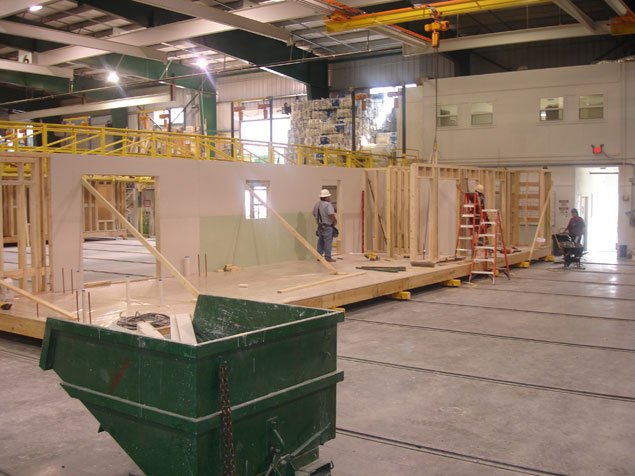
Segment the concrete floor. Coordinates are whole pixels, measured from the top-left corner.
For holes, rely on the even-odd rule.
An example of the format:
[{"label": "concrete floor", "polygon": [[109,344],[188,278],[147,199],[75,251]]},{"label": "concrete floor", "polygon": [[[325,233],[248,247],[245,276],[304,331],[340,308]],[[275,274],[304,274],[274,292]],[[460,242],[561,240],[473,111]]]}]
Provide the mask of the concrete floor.
[{"label": "concrete floor", "polygon": [[[494,286],[487,279],[457,288],[433,287],[414,292],[410,301],[380,300],[347,308],[346,321],[339,326],[339,366],[346,378],[338,387],[337,438],[322,448],[322,459],[334,460],[336,476],[435,475],[635,475],[635,272],[635,261],[588,257],[585,271],[564,271],[552,263],[538,263],[527,269],[514,269],[512,279],[499,278]],[[0,334],[0,474],[15,476],[94,475],[142,474],[106,433],[97,434],[97,422],[80,403],[66,396],[52,372],[43,373],[37,366],[38,347],[32,343]]]}]

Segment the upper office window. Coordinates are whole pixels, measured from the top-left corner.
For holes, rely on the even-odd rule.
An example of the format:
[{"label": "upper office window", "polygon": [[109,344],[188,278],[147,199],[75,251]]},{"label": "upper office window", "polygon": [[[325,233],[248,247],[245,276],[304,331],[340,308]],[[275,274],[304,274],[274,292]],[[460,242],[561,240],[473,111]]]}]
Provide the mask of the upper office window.
[{"label": "upper office window", "polygon": [[493,105],[490,103],[476,103],[471,105],[471,125],[486,125],[493,124]]},{"label": "upper office window", "polygon": [[[245,219],[260,219],[267,218],[268,214],[267,208],[263,203],[267,203],[269,186],[269,181],[258,181],[248,180],[245,184],[254,191],[253,195],[247,187],[245,190],[244,196],[245,208]],[[258,198],[254,197],[255,194]]]},{"label": "upper office window", "polygon": [[437,112],[437,126],[441,127],[452,126],[457,126],[458,122],[458,106],[454,105],[444,105],[438,107]]},{"label": "upper office window", "polygon": [[583,120],[586,119],[603,119],[604,101],[603,94],[595,94],[593,95],[579,96],[579,119]]},{"label": "upper office window", "polygon": [[558,121],[563,119],[564,97],[555,97],[553,98],[541,98],[540,103],[540,121]]}]

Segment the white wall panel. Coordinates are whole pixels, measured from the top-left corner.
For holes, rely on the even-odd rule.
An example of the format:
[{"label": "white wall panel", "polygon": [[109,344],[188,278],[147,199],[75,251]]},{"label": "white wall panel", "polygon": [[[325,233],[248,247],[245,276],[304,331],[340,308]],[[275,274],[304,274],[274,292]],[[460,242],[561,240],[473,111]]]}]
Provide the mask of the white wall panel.
[{"label": "white wall panel", "polygon": [[[440,79],[435,86],[435,81],[425,81],[418,92],[408,89],[408,116],[407,147],[419,149],[420,157],[428,157],[434,141],[436,105],[458,105],[458,126],[436,128],[440,160],[447,163],[501,166],[519,165],[578,164],[600,165],[611,160],[633,159],[633,147],[627,132],[635,129],[635,110],[632,97],[635,63],[608,64],[490,74],[486,75]],[[580,95],[604,94],[604,115],[603,119],[583,120],[578,119],[578,103]],[[540,98],[564,97],[564,118],[560,121],[539,121]],[[492,103],[494,117],[492,125],[472,126],[470,120],[470,108],[473,103]],[[592,155],[591,144],[603,144],[607,155]],[[410,120],[416,113],[418,121],[414,123]]]},{"label": "white wall panel", "polygon": [[270,97],[289,96],[306,94],[306,85],[299,81],[271,73],[265,72],[257,72],[259,73],[248,74],[222,78],[217,79],[218,102],[224,102],[257,99]]},{"label": "white wall panel", "polygon": [[[286,166],[215,161],[109,157],[54,154],[49,163],[49,177],[51,185],[51,213],[52,235],[51,259],[57,290],[61,290],[61,269],[81,269],[82,190],[81,176],[85,174],[154,176],[157,180],[160,204],[159,213],[162,254],[177,267],[185,256],[196,256],[201,252],[200,224],[202,219],[208,217],[240,216],[243,212],[245,180],[258,180],[269,181],[271,185],[269,203],[280,215],[310,213],[324,184],[338,183],[340,188],[338,212],[342,218],[342,252],[359,251],[361,244],[359,227],[363,170],[337,167]],[[310,238],[315,239],[311,222]],[[280,224],[281,232],[287,233]]]}]

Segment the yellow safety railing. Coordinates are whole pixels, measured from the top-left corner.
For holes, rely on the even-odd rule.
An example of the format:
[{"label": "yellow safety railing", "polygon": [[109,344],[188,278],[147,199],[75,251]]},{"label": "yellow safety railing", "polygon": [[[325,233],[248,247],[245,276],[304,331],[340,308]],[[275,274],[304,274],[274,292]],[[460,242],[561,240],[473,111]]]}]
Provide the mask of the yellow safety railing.
[{"label": "yellow safety railing", "polygon": [[279,164],[317,165],[366,168],[405,165],[419,160],[414,154],[387,155],[364,151],[353,151],[323,147],[282,144],[179,132],[169,132],[62,124],[29,123],[0,121],[0,152],[65,153],[82,155],[207,160],[217,160]]}]

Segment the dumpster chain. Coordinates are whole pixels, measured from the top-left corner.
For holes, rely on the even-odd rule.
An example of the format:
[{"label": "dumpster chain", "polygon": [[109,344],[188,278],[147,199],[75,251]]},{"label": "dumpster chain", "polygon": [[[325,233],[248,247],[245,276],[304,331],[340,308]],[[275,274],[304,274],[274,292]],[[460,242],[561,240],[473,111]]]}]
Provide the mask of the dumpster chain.
[{"label": "dumpster chain", "polygon": [[235,476],[236,472],[235,464],[234,443],[233,427],[232,422],[231,406],[229,396],[229,390],[228,373],[226,364],[220,364],[219,369],[219,379],[220,401],[222,425],[223,463],[223,476]]}]

